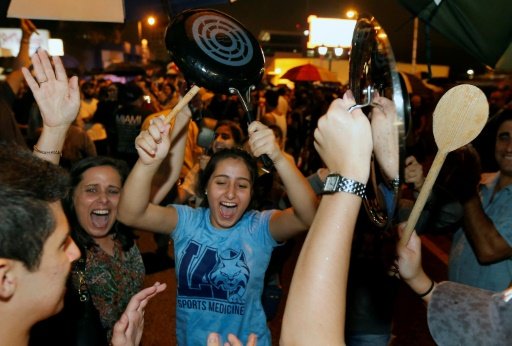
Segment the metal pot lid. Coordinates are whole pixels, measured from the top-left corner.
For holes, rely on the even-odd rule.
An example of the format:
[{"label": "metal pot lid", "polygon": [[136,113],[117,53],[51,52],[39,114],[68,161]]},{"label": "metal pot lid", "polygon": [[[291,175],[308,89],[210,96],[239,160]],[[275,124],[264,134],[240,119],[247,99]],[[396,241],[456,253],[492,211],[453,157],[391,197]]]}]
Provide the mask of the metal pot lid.
[{"label": "metal pot lid", "polygon": [[[387,34],[373,16],[366,14],[358,18],[353,34],[349,65],[349,87],[352,91],[358,105],[369,105],[374,91],[378,91],[380,95],[394,101],[397,112],[397,120],[400,164],[399,171],[401,176],[405,159],[405,148],[406,130],[410,121],[410,108],[409,97],[403,80],[397,70],[394,55]],[[372,164],[372,176],[376,176],[377,182],[367,193],[368,197],[363,203],[372,223],[383,228],[389,226],[397,210],[397,203],[399,195],[399,188],[395,187],[393,200],[387,205],[382,205],[378,197],[379,170],[378,165]]]}]

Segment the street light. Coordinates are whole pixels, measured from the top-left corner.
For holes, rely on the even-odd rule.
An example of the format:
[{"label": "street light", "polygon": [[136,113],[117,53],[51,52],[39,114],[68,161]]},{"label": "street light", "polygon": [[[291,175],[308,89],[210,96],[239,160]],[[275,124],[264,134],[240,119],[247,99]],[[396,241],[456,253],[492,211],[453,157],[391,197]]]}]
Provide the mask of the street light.
[{"label": "street light", "polygon": [[358,12],[356,10],[350,9],[348,10],[347,10],[345,14],[347,18],[352,19],[357,19],[358,15]]},{"label": "street light", "polygon": [[[138,19],[137,24],[138,41],[141,47],[141,59],[143,64],[147,63],[149,59],[150,55],[148,41],[146,38],[143,38],[143,21]],[[151,15],[147,17],[146,18],[145,23],[150,26],[155,26],[157,21],[155,17]]]},{"label": "street light", "polygon": [[[138,38],[139,41],[140,43],[143,38],[142,36],[143,32],[142,22],[140,19],[138,22],[137,20]],[[155,17],[150,15],[150,16],[147,17],[146,20],[147,25],[152,26],[156,25],[157,20],[156,19]]]}]

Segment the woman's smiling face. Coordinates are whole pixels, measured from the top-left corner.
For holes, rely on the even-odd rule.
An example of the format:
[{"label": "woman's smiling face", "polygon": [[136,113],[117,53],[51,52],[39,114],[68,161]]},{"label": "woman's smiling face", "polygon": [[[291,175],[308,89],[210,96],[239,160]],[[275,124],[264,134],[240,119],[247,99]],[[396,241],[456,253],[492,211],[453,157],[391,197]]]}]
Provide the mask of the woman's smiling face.
[{"label": "woman's smiling face", "polygon": [[225,125],[220,125],[215,131],[215,138],[212,144],[212,149],[214,153],[215,153],[223,149],[228,149],[233,148],[236,144],[234,139],[233,134],[229,126]]},{"label": "woman's smiling face", "polygon": [[210,212],[210,220],[213,226],[220,229],[225,229],[233,227],[240,219],[248,207],[250,203],[252,195],[252,189],[251,176],[248,168],[242,159],[232,158],[227,158],[218,162],[215,169],[209,179],[206,190]]},{"label": "woman's smiling face", "polygon": [[114,168],[110,166],[99,166],[90,168],[83,172],[82,179],[75,189],[73,197],[73,202],[78,221],[87,233],[93,238],[101,238],[107,236],[116,220],[118,203],[122,186],[121,177],[118,171]]}]

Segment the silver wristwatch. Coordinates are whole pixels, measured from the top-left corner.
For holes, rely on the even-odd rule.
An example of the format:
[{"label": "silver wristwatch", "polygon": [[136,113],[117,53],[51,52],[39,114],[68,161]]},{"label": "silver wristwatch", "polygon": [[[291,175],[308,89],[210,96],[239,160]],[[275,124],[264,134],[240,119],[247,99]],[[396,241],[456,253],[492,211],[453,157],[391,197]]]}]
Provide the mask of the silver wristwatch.
[{"label": "silver wristwatch", "polygon": [[329,174],[326,178],[322,192],[324,194],[330,194],[336,192],[345,192],[349,193],[354,194],[364,199],[365,195],[366,186],[363,184],[354,180],[346,178],[336,173],[332,173],[334,174]]}]

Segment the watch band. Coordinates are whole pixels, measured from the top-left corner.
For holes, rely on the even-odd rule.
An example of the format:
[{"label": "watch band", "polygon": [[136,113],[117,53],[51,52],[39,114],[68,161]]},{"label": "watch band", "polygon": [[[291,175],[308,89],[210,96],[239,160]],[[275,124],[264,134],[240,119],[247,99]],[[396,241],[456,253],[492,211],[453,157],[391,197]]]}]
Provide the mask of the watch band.
[{"label": "watch band", "polygon": [[346,178],[338,174],[331,174],[327,176],[324,184],[323,193],[328,194],[336,192],[345,192],[353,194],[358,196],[365,199],[366,191],[366,185],[359,182],[351,179]]}]

